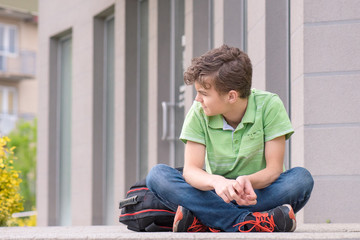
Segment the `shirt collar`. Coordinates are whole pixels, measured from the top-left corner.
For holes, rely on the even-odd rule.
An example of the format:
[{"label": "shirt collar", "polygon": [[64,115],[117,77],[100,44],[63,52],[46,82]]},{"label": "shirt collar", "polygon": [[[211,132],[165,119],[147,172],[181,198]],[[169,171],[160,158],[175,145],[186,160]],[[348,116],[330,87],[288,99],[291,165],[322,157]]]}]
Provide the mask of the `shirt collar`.
[{"label": "shirt collar", "polygon": [[255,121],[256,107],[254,95],[252,91],[248,99],[248,101],[247,108],[242,120],[242,123],[254,123]]},{"label": "shirt collar", "polygon": [[[256,106],[253,92],[251,90],[251,93],[248,99],[248,103],[247,106],[246,111],[241,122],[239,125],[243,125],[241,123],[253,123],[255,122]],[[214,129],[223,129],[224,125],[224,119],[222,115],[216,115],[214,116],[210,116],[208,119],[208,126]]]},{"label": "shirt collar", "polygon": [[208,126],[214,129],[222,129],[223,127],[223,116],[221,115],[216,115],[214,116],[210,116],[208,121]]}]

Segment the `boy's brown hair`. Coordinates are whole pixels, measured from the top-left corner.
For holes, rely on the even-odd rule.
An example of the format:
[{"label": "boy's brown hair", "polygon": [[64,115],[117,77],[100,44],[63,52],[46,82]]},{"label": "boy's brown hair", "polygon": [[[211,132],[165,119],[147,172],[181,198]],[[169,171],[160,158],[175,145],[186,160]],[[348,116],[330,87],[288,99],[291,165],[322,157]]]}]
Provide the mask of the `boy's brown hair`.
[{"label": "boy's brown hair", "polygon": [[250,95],[252,79],[252,67],[251,62],[247,54],[243,52],[239,49],[234,47],[230,47],[226,45],[222,45],[221,47],[213,49],[199,57],[192,59],[192,63],[191,65],[184,74],[184,80],[185,84],[190,85],[195,83],[195,81],[207,89],[211,87],[210,83],[204,81],[204,77],[210,76],[212,79],[213,85],[217,91],[221,94],[229,92],[231,90],[236,90],[239,94],[240,98],[246,98]]}]

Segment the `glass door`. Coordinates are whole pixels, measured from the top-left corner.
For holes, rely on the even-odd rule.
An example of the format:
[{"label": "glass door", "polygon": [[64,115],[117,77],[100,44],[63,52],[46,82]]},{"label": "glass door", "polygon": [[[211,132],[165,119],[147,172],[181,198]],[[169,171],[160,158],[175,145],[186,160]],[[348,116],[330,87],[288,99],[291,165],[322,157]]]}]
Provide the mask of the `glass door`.
[{"label": "glass door", "polygon": [[170,98],[168,102],[162,102],[163,116],[163,129],[162,140],[169,142],[169,164],[173,167],[179,167],[183,166],[184,150],[184,144],[179,139],[180,134],[184,118],[184,92],[185,88],[183,80],[183,76],[184,68],[183,64],[184,54],[184,0],[171,0],[171,55],[170,84]]}]

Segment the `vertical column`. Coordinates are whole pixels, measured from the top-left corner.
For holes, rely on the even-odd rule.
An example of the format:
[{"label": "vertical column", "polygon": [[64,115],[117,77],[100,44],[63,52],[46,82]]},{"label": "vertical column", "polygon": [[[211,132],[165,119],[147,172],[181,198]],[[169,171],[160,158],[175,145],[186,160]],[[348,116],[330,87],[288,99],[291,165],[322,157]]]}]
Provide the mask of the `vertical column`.
[{"label": "vertical column", "polygon": [[[185,71],[190,64],[191,64],[191,60],[194,56],[193,54],[194,44],[193,35],[194,29],[193,24],[194,26],[194,1],[192,0],[185,0],[185,30],[184,28],[185,35],[184,64],[184,69],[185,67]],[[184,114],[186,114],[190,108],[192,104],[194,98],[193,87],[191,86],[186,86],[184,94]]]},{"label": "vertical column", "polygon": [[[126,167],[125,159],[126,161],[125,152],[126,147],[125,144],[126,140],[124,132],[125,126],[125,86],[125,51],[126,47],[125,35],[126,25],[125,18],[126,8],[125,10],[126,0],[118,0],[115,5],[114,17],[115,21],[115,55],[114,59],[115,63],[114,77],[115,85],[115,104],[114,102],[115,110],[115,124],[114,145],[116,146],[114,150],[114,170],[118,173],[114,175],[114,199],[120,199],[124,198],[126,191],[126,178],[125,174],[126,172],[125,165]],[[114,209],[118,209],[117,204],[114,204]]]},{"label": "vertical column", "polygon": [[214,22],[213,20],[214,28],[214,47],[218,47],[224,44],[224,1],[226,0],[216,0],[218,1],[214,1],[214,6],[213,10]]},{"label": "vertical column", "polygon": [[226,44],[230,46],[237,47],[243,50],[245,49],[244,34],[245,30],[244,17],[245,9],[244,0],[215,0],[214,3],[214,47],[218,47],[222,45],[222,44]]},{"label": "vertical column", "polygon": [[[37,161],[36,172],[37,174],[36,189],[37,219],[37,226],[45,226],[50,225],[49,216],[53,216],[50,212],[53,206],[49,207],[52,200],[50,198],[49,190],[54,187],[54,181],[50,182],[49,174],[50,164],[49,158],[50,154],[49,155],[50,150],[54,148],[50,140],[50,124],[52,124],[49,117],[53,115],[52,111],[54,110],[52,103],[50,102],[52,93],[50,91],[54,88],[50,85],[49,74],[50,70],[47,64],[54,62],[54,59],[50,59],[51,42],[44,32],[44,25],[39,24],[38,29],[38,46],[43,46],[38,48],[37,55],[37,74],[39,90],[38,93],[38,103],[37,150]],[[45,3],[39,3],[39,18],[43,17],[44,11],[42,11]]]},{"label": "vertical column", "polygon": [[290,60],[291,74],[291,117],[292,123],[295,133],[292,137],[292,141],[291,148],[292,148],[291,159],[293,166],[304,166],[304,160],[305,156],[304,149],[304,78],[304,9],[304,1],[293,1],[290,6],[291,12],[290,14],[291,18],[291,39],[290,37],[291,45],[291,56]]},{"label": "vertical column", "polygon": [[266,39],[265,34],[266,28],[265,17],[266,7],[265,0],[248,0],[247,3],[247,52],[251,60],[253,68],[253,82],[252,86],[255,88],[264,90],[266,87],[266,75],[265,58],[266,54],[265,39]]},{"label": "vertical column", "polygon": [[[39,77],[39,80],[44,82],[49,79],[48,83],[41,86],[47,86],[44,90],[39,92],[43,94],[43,96],[40,95],[40,99],[47,99],[47,101],[40,101],[40,105],[45,105],[44,102],[48,103],[48,107],[40,108],[44,111],[40,111],[39,118],[38,131],[44,134],[39,134],[38,143],[41,147],[39,145],[37,169],[37,205],[44,206],[47,207],[38,208],[38,226],[57,225],[57,193],[56,195],[57,183],[56,179],[57,173],[57,146],[58,144],[56,136],[57,122],[57,102],[58,94],[56,81],[58,73],[57,72],[57,42],[53,39],[48,39],[48,51],[43,51],[43,58],[39,59],[49,59],[49,68],[44,67],[42,72],[44,75]],[[45,116],[41,117],[41,112]],[[48,70],[47,74],[45,73],[47,68]],[[43,120],[44,124],[40,124]]]},{"label": "vertical column", "polygon": [[[291,34],[290,41],[291,42],[290,47],[291,55],[290,59],[291,95],[291,120],[295,132],[291,138],[291,166],[304,166],[305,161],[304,142],[304,70],[304,1],[293,1],[290,6],[290,15],[291,19],[290,34]],[[304,210],[303,210],[297,214],[297,221],[304,222]]]},{"label": "vertical column", "polygon": [[93,23],[84,17],[82,18],[83,24],[74,24],[73,37],[73,90],[72,119],[73,123],[72,128],[72,168],[71,181],[72,190],[71,194],[72,198],[72,225],[92,225],[92,203],[91,199],[93,195],[91,182],[93,170],[92,152],[93,142],[92,138],[93,134],[93,90],[93,53],[94,49],[93,44]]}]

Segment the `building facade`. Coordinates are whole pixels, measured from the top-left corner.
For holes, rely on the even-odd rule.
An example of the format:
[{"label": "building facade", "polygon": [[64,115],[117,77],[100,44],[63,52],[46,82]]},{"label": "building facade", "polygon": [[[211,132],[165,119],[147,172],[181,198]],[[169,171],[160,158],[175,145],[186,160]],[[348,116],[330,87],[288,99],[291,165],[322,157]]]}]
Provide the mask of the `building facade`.
[{"label": "building facade", "polygon": [[253,87],[278,93],[283,101],[292,121],[295,133],[287,144],[286,167],[303,166],[312,171],[315,181],[313,194],[307,206],[297,216],[298,221],[308,223],[341,222],[358,222],[359,209],[353,208],[360,199],[360,194],[352,190],[360,187],[360,165],[358,160],[360,137],[360,96],[356,93],[360,87],[360,23],[360,0],[347,1],[269,0],[107,0],[100,1],[76,0],[39,1],[39,46],[38,77],[40,82],[39,95],[37,197],[38,225],[93,225],[118,223],[118,201],[123,198],[128,188],[137,180],[145,177],[149,169],[157,163],[164,163],[177,167],[183,164],[183,145],[178,139],[184,117],[195,97],[194,87],[183,85],[182,75],[192,58],[224,43],[238,47],[249,54],[253,65]]},{"label": "building facade", "polygon": [[38,85],[36,78],[36,54],[38,45],[37,42],[37,13],[26,8],[25,4],[14,4],[14,2],[1,0],[0,3],[0,135],[7,135],[15,126],[18,119],[32,119],[36,116],[38,103],[37,98]]}]

